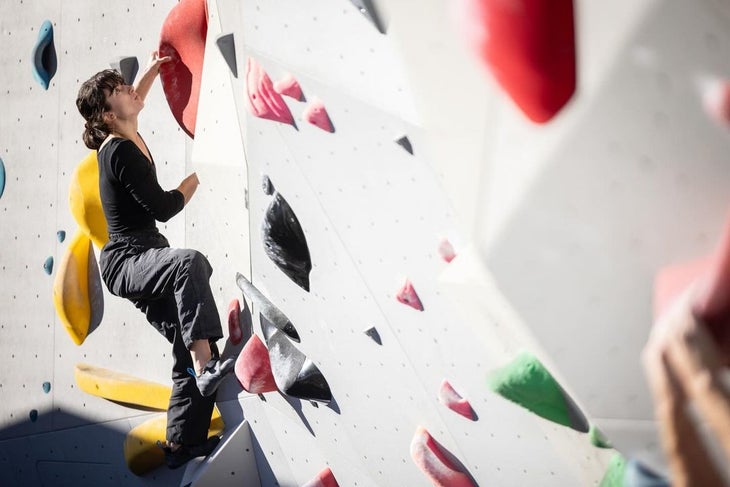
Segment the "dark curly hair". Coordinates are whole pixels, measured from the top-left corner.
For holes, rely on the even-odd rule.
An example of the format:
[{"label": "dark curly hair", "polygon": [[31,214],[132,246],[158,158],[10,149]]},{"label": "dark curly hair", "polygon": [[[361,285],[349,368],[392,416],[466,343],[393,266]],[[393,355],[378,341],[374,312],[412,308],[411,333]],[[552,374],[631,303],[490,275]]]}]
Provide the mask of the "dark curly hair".
[{"label": "dark curly hair", "polygon": [[76,105],[80,113],[86,121],[83,137],[84,144],[90,149],[97,150],[112,130],[104,121],[103,115],[110,107],[105,98],[118,86],[124,84],[124,79],[117,70],[107,69],[96,74],[82,84],[77,95]]}]

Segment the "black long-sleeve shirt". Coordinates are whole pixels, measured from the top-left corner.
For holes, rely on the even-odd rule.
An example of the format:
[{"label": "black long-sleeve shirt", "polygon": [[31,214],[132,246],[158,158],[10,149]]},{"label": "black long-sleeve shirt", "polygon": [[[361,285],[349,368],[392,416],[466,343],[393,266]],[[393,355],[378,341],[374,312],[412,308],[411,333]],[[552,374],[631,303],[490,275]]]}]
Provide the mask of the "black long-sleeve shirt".
[{"label": "black long-sleeve shirt", "polygon": [[184,195],[178,190],[164,191],[158,183],[154,162],[147,159],[143,152],[130,140],[122,138],[113,138],[106,143],[98,153],[100,195],[109,233],[125,233],[156,229],[156,220],[165,222],[182,210],[184,206]]}]

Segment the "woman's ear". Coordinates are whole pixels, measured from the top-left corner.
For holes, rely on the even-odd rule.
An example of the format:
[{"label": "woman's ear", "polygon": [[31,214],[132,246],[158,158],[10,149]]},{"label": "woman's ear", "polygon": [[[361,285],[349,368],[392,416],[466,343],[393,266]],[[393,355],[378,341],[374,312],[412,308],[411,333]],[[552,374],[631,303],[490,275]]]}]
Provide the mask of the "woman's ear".
[{"label": "woman's ear", "polygon": [[114,113],[110,111],[105,111],[103,114],[103,119],[106,124],[109,125],[114,121],[116,117]]}]

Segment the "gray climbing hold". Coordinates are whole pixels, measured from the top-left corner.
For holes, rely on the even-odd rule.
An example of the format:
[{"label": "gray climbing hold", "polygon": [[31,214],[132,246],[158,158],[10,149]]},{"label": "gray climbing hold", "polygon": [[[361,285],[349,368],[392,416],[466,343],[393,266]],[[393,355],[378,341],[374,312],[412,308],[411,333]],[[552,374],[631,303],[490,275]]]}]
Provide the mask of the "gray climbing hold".
[{"label": "gray climbing hold", "polygon": [[404,135],[396,140],[395,142],[402,147],[409,153],[413,156],[413,149],[410,141],[407,136]]},{"label": "gray climbing hold", "polygon": [[268,175],[264,175],[262,178],[262,189],[265,194],[270,196],[274,193],[275,189],[273,184]]},{"label": "gray climbing hold", "polygon": [[386,27],[383,19],[372,0],[351,0],[351,2],[376,28],[380,33],[385,34],[386,32]]},{"label": "gray climbing hold", "polygon": [[124,80],[126,85],[132,85],[135,79],[139,69],[139,64],[137,58],[133,56],[128,56],[126,57],[118,57],[110,63],[110,66],[121,74]]},{"label": "gray climbing hold", "polygon": [[32,422],[34,422],[37,420],[38,416],[38,412],[36,409],[32,409],[34,410],[31,410],[29,415]]},{"label": "gray climbing hold", "polygon": [[295,328],[289,319],[250,282],[238,272],[235,279],[238,286],[247,297],[257,306],[259,313],[269,321],[276,329],[280,330],[293,340],[299,342],[300,338]]},{"label": "gray climbing hold", "polygon": [[61,230],[57,231],[57,236],[58,242],[64,242],[66,236],[66,232],[64,230]]},{"label": "gray climbing hold", "polygon": [[45,261],[43,265],[44,270],[48,275],[52,274],[53,268],[54,260],[52,256],[49,256]]},{"label": "gray climbing hold", "polygon": [[46,382],[48,381],[44,382],[42,386],[43,390],[45,393],[49,393],[51,389],[51,386],[50,382]]},{"label": "gray climbing hold", "polygon": [[363,331],[367,335],[374,341],[379,345],[382,345],[382,341],[380,336],[376,328],[373,326]]},{"label": "gray climbing hold", "polygon": [[216,43],[224,59],[235,77],[238,78],[237,70],[237,66],[235,46],[234,37],[233,33],[220,35],[216,40]]}]

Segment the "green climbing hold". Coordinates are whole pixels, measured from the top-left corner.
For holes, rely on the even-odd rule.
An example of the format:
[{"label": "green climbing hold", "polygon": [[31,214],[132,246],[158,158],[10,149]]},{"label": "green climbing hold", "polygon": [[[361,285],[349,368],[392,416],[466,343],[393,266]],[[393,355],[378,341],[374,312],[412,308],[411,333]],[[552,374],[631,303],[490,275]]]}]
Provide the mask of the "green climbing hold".
[{"label": "green climbing hold", "polygon": [[624,477],[626,465],[626,461],[622,455],[616,452],[611,459],[608,467],[598,487],[624,487]]},{"label": "green climbing hold", "polygon": [[613,448],[613,447],[608,439],[595,425],[590,425],[589,436],[591,444],[599,448]]},{"label": "green climbing hold", "polygon": [[588,421],[577,406],[537,358],[528,352],[523,351],[510,363],[490,373],[487,380],[490,389],[505,398],[516,403],[542,417],[549,420],[569,427],[581,432],[589,432]]}]

